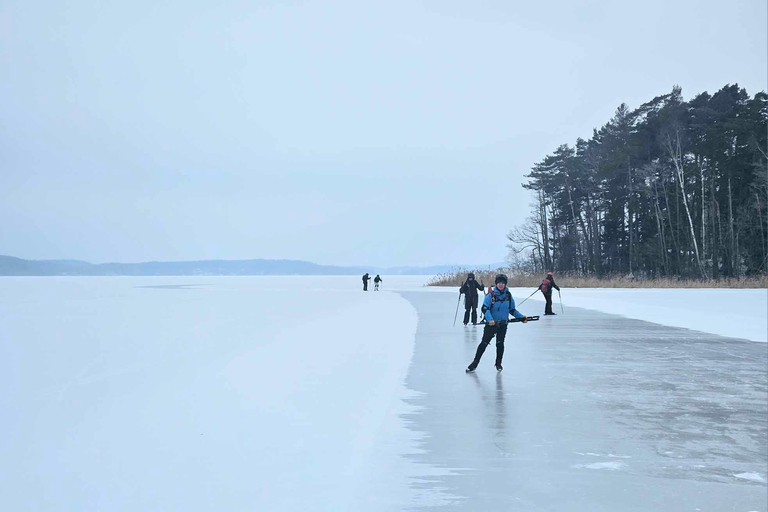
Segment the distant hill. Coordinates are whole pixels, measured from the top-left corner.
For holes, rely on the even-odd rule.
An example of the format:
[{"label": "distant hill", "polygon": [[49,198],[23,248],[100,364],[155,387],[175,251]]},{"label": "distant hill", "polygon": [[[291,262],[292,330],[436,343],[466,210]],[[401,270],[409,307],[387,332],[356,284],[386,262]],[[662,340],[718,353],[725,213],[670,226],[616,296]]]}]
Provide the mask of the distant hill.
[{"label": "distant hill", "polygon": [[320,265],[310,262],[298,260],[275,260],[263,259],[241,260],[213,260],[166,262],[122,263],[109,263],[97,264],[76,260],[26,260],[14,257],[0,255],[0,276],[169,276],[212,275],[232,276],[237,275],[361,275],[366,272],[393,275],[433,275],[453,271],[459,268],[495,268],[503,264],[477,266],[465,265],[445,265],[421,267],[415,266],[406,266],[385,268],[377,267]]}]

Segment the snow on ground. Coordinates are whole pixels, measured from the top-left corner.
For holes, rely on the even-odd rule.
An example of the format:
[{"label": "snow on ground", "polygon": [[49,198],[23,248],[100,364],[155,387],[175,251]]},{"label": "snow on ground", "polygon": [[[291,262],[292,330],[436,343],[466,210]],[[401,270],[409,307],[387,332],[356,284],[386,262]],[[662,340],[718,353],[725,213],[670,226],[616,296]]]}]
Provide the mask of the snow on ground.
[{"label": "snow on ground", "polygon": [[764,477],[758,473],[749,472],[745,473],[741,473],[735,474],[733,476],[740,479],[760,483],[765,483],[766,481]]},{"label": "snow on ground", "polygon": [[[768,290],[764,289],[584,289],[568,288],[561,283],[561,295],[566,315],[570,306],[592,309],[669,326],[680,327],[730,337],[746,339],[759,342],[768,342]],[[542,295],[538,293],[520,309],[527,314],[543,314],[544,304]],[[513,288],[512,293],[518,303],[531,293],[530,289]],[[555,290],[553,297],[553,310],[560,315],[560,301]],[[536,306],[531,312],[530,303],[536,299]]]},{"label": "snow on ground", "polygon": [[[728,337],[740,338],[758,342],[768,342],[768,289],[649,289],[585,288],[567,288],[567,282],[559,282],[564,313],[568,314],[568,306],[598,310],[603,312],[675,327],[680,327]],[[541,315],[544,311],[544,301],[541,293],[537,292],[519,309],[526,315]],[[517,304],[521,304],[533,291],[529,288],[509,288]],[[553,297],[553,309],[557,314],[561,314],[560,300],[555,289]],[[428,287],[448,293],[458,293],[458,287]]]},{"label": "snow on ground", "polygon": [[[412,305],[393,292],[360,293],[361,279],[318,277],[26,278],[0,279],[0,483],[0,510],[354,510],[373,496],[382,496],[390,509],[411,499],[408,477],[436,473],[402,457],[416,444],[397,416],[402,412],[403,380],[411,358],[417,318]],[[417,286],[422,279],[400,280],[401,286]],[[390,278],[383,283],[392,287],[399,280]]]}]

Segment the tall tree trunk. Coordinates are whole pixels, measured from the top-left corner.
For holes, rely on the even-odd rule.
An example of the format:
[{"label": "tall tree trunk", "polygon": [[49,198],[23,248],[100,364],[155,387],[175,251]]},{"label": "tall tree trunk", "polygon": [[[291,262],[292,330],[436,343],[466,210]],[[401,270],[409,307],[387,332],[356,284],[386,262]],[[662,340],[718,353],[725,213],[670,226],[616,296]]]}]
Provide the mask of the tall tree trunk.
[{"label": "tall tree trunk", "polygon": [[702,258],[706,260],[707,251],[706,238],[706,219],[705,196],[705,178],[704,161],[703,157],[699,157],[700,180],[701,184],[701,194],[700,198],[701,206],[701,230],[702,252]]},{"label": "tall tree trunk", "polygon": [[583,261],[582,268],[585,270],[585,274],[589,274],[592,270],[592,263],[591,261],[593,249],[589,230],[585,224],[584,217],[581,211],[578,217],[582,232],[584,235],[584,239],[586,247],[586,254],[582,255]]},{"label": "tall tree trunk", "polygon": [[676,230],[672,218],[672,210],[669,203],[669,197],[664,179],[662,175],[661,182],[666,205],[668,221],[670,228],[670,239],[671,239],[675,257],[674,259],[675,267],[675,273],[679,274],[682,268],[680,261],[680,246]]},{"label": "tall tree trunk", "polygon": [[548,270],[552,270],[556,267],[559,267],[559,262],[561,258],[562,249],[560,225],[554,222],[554,210],[549,220],[549,224],[551,229],[553,242],[551,249],[551,268]]},{"label": "tall tree trunk", "polygon": [[604,275],[606,271],[606,266],[609,271],[610,269],[610,252],[606,247],[602,245],[602,237],[604,237],[606,232],[605,228],[606,218],[606,205],[605,190],[600,190],[600,198],[601,212],[595,207],[596,220],[595,225],[597,230],[596,235],[596,243],[598,247],[600,275]]},{"label": "tall tree trunk", "polygon": [[718,259],[722,261],[723,265],[723,272],[726,276],[730,275],[730,260],[728,256],[729,252],[724,244],[724,239],[722,225],[722,214],[719,202],[713,190],[713,205],[715,217],[713,220],[716,224],[717,242],[716,246],[718,249]]},{"label": "tall tree trunk", "polygon": [[593,226],[594,231],[593,236],[596,260],[596,270],[599,275],[604,275],[603,258],[604,255],[602,241],[602,234],[604,231],[602,228],[603,222],[601,214],[596,205],[592,208],[594,217]]},{"label": "tall tree trunk", "polygon": [[661,254],[662,268],[665,276],[669,274],[668,261],[668,251],[666,245],[666,238],[664,228],[664,224],[663,215],[659,203],[659,196],[656,183],[654,181],[653,186],[654,203],[657,225],[657,230],[660,241],[659,245]]},{"label": "tall tree trunk", "polygon": [[[566,177],[565,181],[572,218],[572,225],[575,238],[576,236],[577,252],[577,258],[579,262],[580,270],[584,270],[585,266],[583,262],[584,258],[584,253],[581,240],[578,233],[578,229],[575,212],[569,180],[569,176],[566,170],[565,177]],[[579,217],[581,219],[581,211]]]},{"label": "tall tree trunk", "polygon": [[595,199],[592,198],[591,194],[587,194],[586,202],[587,210],[587,224],[590,235],[589,238],[591,244],[590,247],[590,268],[597,276],[601,275],[600,264],[600,252],[599,231],[597,214],[595,210]]},{"label": "tall tree trunk", "polygon": [[629,192],[628,199],[628,218],[629,240],[629,249],[628,253],[629,261],[629,275],[633,276],[633,248],[634,244],[632,216],[633,216],[632,201],[632,174],[631,170],[630,157],[627,157],[628,171],[628,188]]},{"label": "tall tree trunk", "polygon": [[[693,224],[684,187],[685,181],[679,130],[676,130],[676,135],[674,143],[668,133],[667,136],[667,147],[674,164],[680,189],[682,200],[687,218],[696,259],[697,264],[702,275],[706,280],[707,276],[700,257]],[[729,180],[729,191],[730,189],[730,178]]]},{"label": "tall tree trunk", "polygon": [[758,218],[758,223],[760,228],[761,240],[761,255],[762,257],[761,264],[758,269],[764,269],[766,260],[768,260],[768,246],[766,243],[766,235],[764,230],[761,207],[759,195],[756,189],[755,193],[756,203],[756,207]]},{"label": "tall tree trunk", "polygon": [[728,179],[728,196],[729,218],[729,229],[731,253],[731,268],[735,277],[739,277],[739,262],[737,261],[738,253],[734,230],[733,205],[732,200],[731,178],[729,174]]},{"label": "tall tree trunk", "polygon": [[543,262],[546,269],[552,269],[552,260],[550,252],[546,206],[543,193],[543,180],[539,191],[540,215],[540,223],[542,231],[544,258]]},{"label": "tall tree trunk", "polygon": [[719,210],[716,198],[715,190],[716,178],[713,176],[710,182],[710,206],[711,234],[712,273],[714,279],[719,279],[720,273],[720,260],[721,242],[719,230]]},{"label": "tall tree trunk", "polygon": [[[763,184],[758,186],[758,191],[761,187],[765,193],[766,205],[766,228],[768,228],[768,153],[758,143],[756,146],[762,157],[760,170],[765,172],[765,176]],[[768,233],[765,240],[765,248],[763,252],[763,258],[760,269],[768,270]],[[758,215],[761,228],[761,233],[763,228],[763,220],[761,203],[757,192],[756,192]]]},{"label": "tall tree trunk", "polygon": [[[589,192],[586,196],[586,228],[585,235],[587,244],[588,258],[588,273],[592,274],[596,272],[594,257],[594,242],[593,237],[592,214],[591,198]],[[582,225],[583,227],[583,220]]]}]

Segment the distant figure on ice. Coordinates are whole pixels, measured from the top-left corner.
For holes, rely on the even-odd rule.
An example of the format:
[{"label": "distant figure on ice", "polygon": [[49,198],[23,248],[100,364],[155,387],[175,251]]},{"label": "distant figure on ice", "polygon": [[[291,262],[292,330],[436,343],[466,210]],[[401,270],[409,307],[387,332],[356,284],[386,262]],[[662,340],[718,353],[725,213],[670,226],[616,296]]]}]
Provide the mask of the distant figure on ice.
[{"label": "distant figure on ice", "polygon": [[466,372],[474,372],[477,367],[484,352],[493,337],[496,336],[496,357],[495,366],[497,371],[502,371],[502,359],[504,351],[504,343],[508,326],[509,314],[517,318],[521,318],[523,323],[527,323],[527,317],[515,309],[515,303],[507,287],[507,276],[501,273],[495,277],[495,284],[490,293],[486,295],[482,309],[487,323],[485,326],[481,342],[478,346],[474,360],[467,367]]},{"label": "distant figure on ice", "polygon": [[468,273],[467,278],[460,288],[460,294],[465,294],[465,312],[463,322],[464,326],[468,325],[471,310],[471,318],[473,326],[477,324],[478,290],[482,291],[485,286],[476,282],[474,273]]},{"label": "distant figure on ice", "polygon": [[384,280],[377,274],[375,278],[374,279],[375,287],[375,291],[378,291],[379,289],[379,283]]},{"label": "distant figure on ice", "polygon": [[552,310],[552,289],[554,288],[560,291],[559,286],[554,282],[553,272],[550,271],[540,285],[538,289],[542,292],[544,296],[546,301],[545,310],[545,315],[556,315]]},{"label": "distant figure on ice", "polygon": [[363,291],[367,291],[368,289],[368,281],[372,278],[370,278],[368,273],[367,272],[362,276],[363,286]]}]

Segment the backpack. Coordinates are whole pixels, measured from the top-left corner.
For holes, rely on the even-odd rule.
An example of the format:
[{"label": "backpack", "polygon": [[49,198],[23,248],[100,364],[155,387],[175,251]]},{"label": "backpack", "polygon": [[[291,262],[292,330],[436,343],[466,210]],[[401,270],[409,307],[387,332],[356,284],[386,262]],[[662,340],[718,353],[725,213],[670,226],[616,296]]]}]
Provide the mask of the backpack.
[{"label": "backpack", "polygon": [[511,296],[511,292],[507,289],[506,289],[504,294],[497,299],[496,295],[492,293],[492,298],[491,302],[492,306],[495,302],[499,301],[504,302],[508,300],[511,302],[512,298]]},{"label": "backpack", "polygon": [[[492,293],[492,287],[490,287],[489,292],[491,295],[491,308],[497,301],[504,302],[508,300],[511,302],[512,298],[511,293],[507,288],[505,291],[498,299],[496,294]],[[481,309],[484,314],[488,310],[486,309],[484,305]]]},{"label": "backpack", "polygon": [[544,279],[541,284],[541,291],[546,294],[549,291],[551,282],[547,279]]}]

